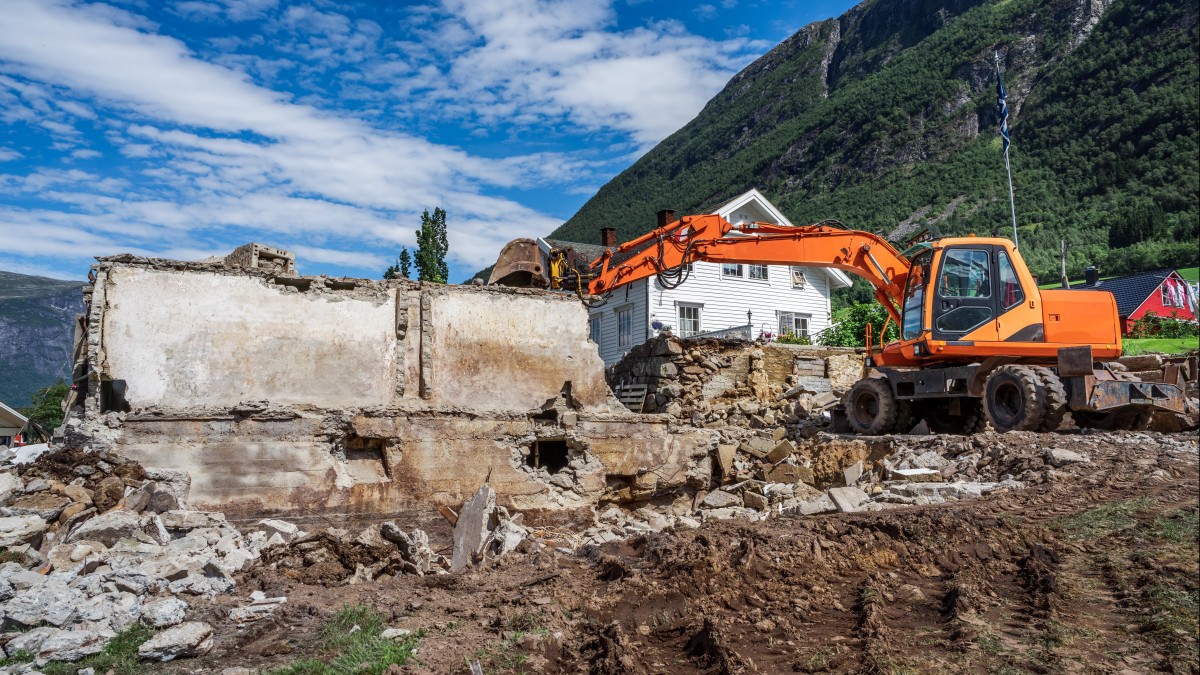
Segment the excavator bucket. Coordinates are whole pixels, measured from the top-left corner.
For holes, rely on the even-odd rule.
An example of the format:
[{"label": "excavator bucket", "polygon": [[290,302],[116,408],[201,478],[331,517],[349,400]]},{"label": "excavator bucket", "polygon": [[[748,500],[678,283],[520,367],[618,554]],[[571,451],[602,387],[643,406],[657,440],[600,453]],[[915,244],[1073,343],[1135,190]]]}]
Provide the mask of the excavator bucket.
[{"label": "excavator bucket", "polygon": [[499,285],[528,288],[547,288],[550,284],[545,257],[534,238],[519,238],[511,241],[503,248],[489,279],[488,285]]}]

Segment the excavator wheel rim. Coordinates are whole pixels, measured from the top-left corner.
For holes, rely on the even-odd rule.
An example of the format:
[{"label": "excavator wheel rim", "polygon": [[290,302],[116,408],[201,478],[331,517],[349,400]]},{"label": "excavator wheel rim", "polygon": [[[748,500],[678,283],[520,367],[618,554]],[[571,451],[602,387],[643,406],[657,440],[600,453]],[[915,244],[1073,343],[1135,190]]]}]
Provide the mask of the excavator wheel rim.
[{"label": "excavator wheel rim", "polygon": [[1037,429],[1042,421],[1045,411],[1045,389],[1035,371],[1027,366],[1007,365],[996,369],[988,378],[985,387],[985,409],[989,420],[995,430],[1002,433],[1009,431],[1032,431]]}]

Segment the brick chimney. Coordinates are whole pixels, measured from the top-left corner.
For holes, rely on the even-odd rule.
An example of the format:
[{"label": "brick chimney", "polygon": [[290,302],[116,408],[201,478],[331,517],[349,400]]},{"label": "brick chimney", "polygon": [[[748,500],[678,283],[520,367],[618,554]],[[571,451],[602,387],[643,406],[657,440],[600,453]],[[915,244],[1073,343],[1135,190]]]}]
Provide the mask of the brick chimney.
[{"label": "brick chimney", "polygon": [[673,209],[664,209],[657,212],[657,227],[661,228],[666,225],[677,220],[676,213]]},{"label": "brick chimney", "polygon": [[616,233],[616,228],[610,227],[601,228],[601,244],[607,248],[613,248],[617,246]]}]

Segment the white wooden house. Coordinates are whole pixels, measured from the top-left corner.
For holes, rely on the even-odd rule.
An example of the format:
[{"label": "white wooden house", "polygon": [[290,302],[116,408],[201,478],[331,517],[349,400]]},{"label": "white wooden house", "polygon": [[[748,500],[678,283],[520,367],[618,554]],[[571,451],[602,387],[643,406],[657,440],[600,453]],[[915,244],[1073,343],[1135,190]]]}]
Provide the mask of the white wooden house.
[{"label": "white wooden house", "polygon": [[[675,335],[686,337],[740,328],[752,337],[767,333],[777,335],[790,332],[800,335],[814,335],[830,324],[830,293],[832,289],[848,287],[852,281],[841,271],[828,268],[695,263],[686,282],[674,289],[663,288],[653,277],[629,284],[615,291],[606,304],[590,311],[591,335],[606,365],[612,365],[634,346],[655,335],[659,327],[670,326]],[[752,189],[714,211],[730,222],[763,222],[787,225],[793,224],[757,190]],[[604,247],[572,244],[578,251],[594,258],[604,251]],[[570,243],[551,241],[555,246]]]},{"label": "white wooden house", "polygon": [[19,434],[28,419],[16,410],[0,402],[0,447],[7,447],[12,445],[15,437]]}]

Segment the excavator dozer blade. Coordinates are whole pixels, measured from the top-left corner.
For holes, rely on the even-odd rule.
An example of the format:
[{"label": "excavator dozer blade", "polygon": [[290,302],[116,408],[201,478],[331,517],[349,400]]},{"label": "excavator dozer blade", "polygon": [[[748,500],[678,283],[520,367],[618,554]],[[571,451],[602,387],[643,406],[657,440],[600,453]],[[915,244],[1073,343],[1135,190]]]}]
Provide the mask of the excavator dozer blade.
[{"label": "excavator dozer blade", "polygon": [[489,279],[488,285],[499,285],[528,288],[547,288],[550,283],[543,254],[534,239],[522,238],[510,241],[502,250]]}]

